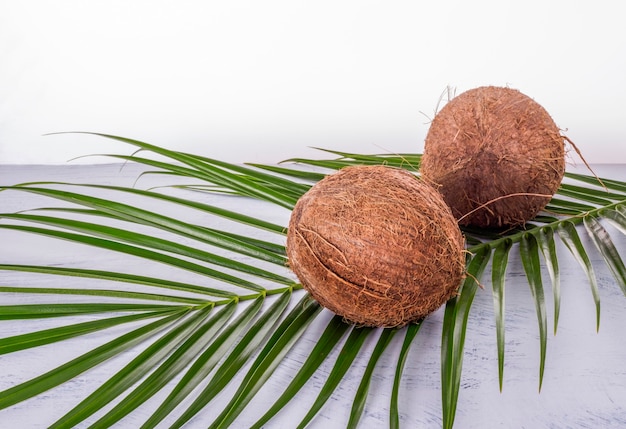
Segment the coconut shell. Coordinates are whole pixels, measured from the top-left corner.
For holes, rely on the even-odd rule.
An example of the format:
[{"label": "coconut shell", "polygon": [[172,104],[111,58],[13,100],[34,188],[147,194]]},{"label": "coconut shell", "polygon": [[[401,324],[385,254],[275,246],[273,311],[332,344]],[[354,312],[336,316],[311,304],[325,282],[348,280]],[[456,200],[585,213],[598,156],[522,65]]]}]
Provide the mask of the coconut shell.
[{"label": "coconut shell", "polygon": [[561,183],[565,168],[565,156],[564,139],[552,118],[542,106],[517,90],[504,87],[489,86],[476,88],[463,93],[449,101],[434,118],[427,134],[420,170],[423,178],[436,185],[461,225],[483,228],[508,228],[521,225],[535,217],[546,205]]},{"label": "coconut shell", "polygon": [[287,253],[290,268],[295,272],[303,287],[322,305],[351,322],[361,326],[396,327],[420,320],[438,308],[456,293],[465,269],[464,242],[461,232],[449,209],[437,191],[406,170],[382,166],[354,166],[345,168],[321,180],[299,199],[291,215],[287,238]]}]

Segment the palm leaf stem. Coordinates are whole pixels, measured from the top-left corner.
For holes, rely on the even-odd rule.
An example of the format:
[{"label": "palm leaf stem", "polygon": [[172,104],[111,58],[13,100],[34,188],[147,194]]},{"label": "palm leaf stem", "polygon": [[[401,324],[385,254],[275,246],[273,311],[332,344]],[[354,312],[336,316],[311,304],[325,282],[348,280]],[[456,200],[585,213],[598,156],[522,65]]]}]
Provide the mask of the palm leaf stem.
[{"label": "palm leaf stem", "polygon": [[473,253],[477,252],[483,248],[496,249],[504,240],[512,240],[513,243],[519,243],[523,238],[525,234],[531,234],[536,235],[540,234],[542,229],[548,228],[555,231],[564,224],[578,225],[583,223],[585,218],[590,217],[603,217],[604,211],[616,210],[622,207],[626,207],[626,199],[624,200],[615,202],[605,206],[593,208],[583,211],[577,212],[575,216],[570,216],[559,219],[553,222],[549,223],[527,230],[522,230],[483,242],[475,245],[468,248],[468,252]]}]

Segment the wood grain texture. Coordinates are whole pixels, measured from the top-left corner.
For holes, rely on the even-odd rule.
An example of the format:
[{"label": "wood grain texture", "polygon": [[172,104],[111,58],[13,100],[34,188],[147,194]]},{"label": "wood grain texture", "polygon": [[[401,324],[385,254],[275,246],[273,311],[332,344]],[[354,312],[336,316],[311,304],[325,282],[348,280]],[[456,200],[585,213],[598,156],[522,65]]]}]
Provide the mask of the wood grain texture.
[{"label": "wood grain texture", "polygon": [[[547,358],[542,391],[538,394],[539,356],[539,334],[535,310],[517,250],[511,252],[506,283],[506,347],[503,391],[499,393],[495,325],[489,276],[485,276],[484,289],[478,291],[470,316],[455,428],[626,428],[626,300],[597,251],[586,241],[598,279],[602,306],[600,331],[595,330],[595,308],[585,274],[559,241],[557,248],[561,270],[562,305],[557,336],[552,335],[552,299],[547,271],[544,275],[549,325]],[[441,426],[440,349],[443,308],[426,319],[407,358],[400,399],[401,425],[408,428],[436,428]],[[70,409],[140,351],[134,350],[32,399],[0,411],[0,428],[44,428]],[[0,260],[4,263],[56,263],[74,266],[88,266],[97,260],[98,266],[144,270],[154,276],[168,276],[167,268],[150,266],[137,267],[134,260],[119,254],[85,249],[76,245],[8,231],[0,231]],[[59,343],[0,356],[0,391],[29,379],[119,335],[124,328],[116,328]],[[134,165],[47,166],[0,166],[0,184],[6,185],[35,180],[47,180],[132,185],[142,168]],[[279,394],[307,356],[331,315],[325,311],[313,324],[267,384],[237,421],[236,427],[245,428],[255,421]],[[365,428],[387,427],[393,374],[403,335],[396,335],[378,364],[361,425]],[[354,393],[367,363],[368,353],[362,353],[340,386],[310,427],[328,429],[345,427]],[[297,395],[298,405],[289,407],[264,427],[270,428],[292,428],[313,401],[332,366],[326,361],[307,388]],[[198,200],[217,202],[227,208],[251,213],[277,223],[288,224],[288,210],[243,199],[198,194]],[[80,279],[46,278],[11,272],[0,272],[0,285],[50,285],[51,279],[61,286],[80,285]],[[0,191],[0,212],[11,212],[45,205],[42,199],[22,193]],[[0,321],[0,337],[56,326],[68,320]],[[169,387],[117,425],[121,428],[137,428],[169,392]],[[228,400],[228,394],[223,394],[188,425],[193,428],[206,427]],[[597,165],[595,170],[600,176],[626,180],[626,165]],[[1,304],[37,302],[43,297],[2,294]],[[142,188],[173,182],[171,177],[144,176],[137,184]],[[626,255],[626,236],[606,225],[622,255]],[[177,213],[184,220],[203,223],[203,215],[191,212]],[[365,352],[373,350],[376,338],[372,336],[365,345]],[[241,227],[241,233],[264,234]],[[211,226],[220,227],[222,220],[215,218]],[[85,427],[103,413],[99,413],[85,422]],[[181,274],[180,280],[192,278],[192,274]],[[174,420],[163,421],[163,428]]]}]

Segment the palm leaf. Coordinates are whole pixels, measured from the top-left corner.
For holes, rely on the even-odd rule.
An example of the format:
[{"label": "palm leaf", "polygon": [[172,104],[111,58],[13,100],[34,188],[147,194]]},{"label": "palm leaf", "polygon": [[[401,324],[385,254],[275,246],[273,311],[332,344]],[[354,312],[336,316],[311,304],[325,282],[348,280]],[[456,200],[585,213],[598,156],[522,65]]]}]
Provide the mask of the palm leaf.
[{"label": "palm leaf", "polygon": [[141,343],[181,318],[188,310],[182,309],[176,312],[121,336],[50,371],[25,382],[5,390],[0,397],[0,410],[37,395],[69,380],[120,353]]},{"label": "palm leaf", "polygon": [[539,258],[539,248],[536,237],[531,234],[524,234],[520,246],[520,252],[522,261],[534,301],[539,324],[540,344],[540,360],[539,383],[539,390],[541,390],[545,365],[547,341],[547,319],[543,286],[541,276],[541,270]]},{"label": "palm leaf", "polygon": [[[308,325],[322,308],[312,300],[305,297],[306,301],[303,305],[296,307],[289,317],[284,320],[272,335],[252,365],[251,369],[246,375],[239,388],[228,405],[210,426],[211,428],[228,427],[242,411],[277,367],[281,360],[288,352],[302,334]],[[177,423],[184,422],[180,419]],[[179,427],[176,423],[173,427]]]},{"label": "palm leaf", "polygon": [[[142,428],[153,427],[175,409],[175,407],[197,387],[225,355],[240,334],[248,325],[248,310],[237,322],[229,324],[215,341],[201,354],[167,398],[144,424]],[[276,300],[271,307],[266,310],[248,330],[239,343],[225,359],[222,365],[220,374],[215,376],[204,390],[201,401],[194,402],[194,407],[198,410],[227,385],[230,380],[253,353],[281,315],[289,302],[291,294],[289,291],[282,294],[281,298]],[[194,411],[189,414],[191,416],[198,411]]]},{"label": "palm leaf", "polygon": [[365,407],[371,381],[373,375],[378,361],[385,351],[397,331],[396,329],[389,328],[383,330],[371,355],[359,386],[356,392],[354,401],[351,410],[347,428],[356,428],[362,416]]},{"label": "palm leaf", "polygon": [[586,216],[584,219],[584,224],[592,240],[603,256],[609,268],[622,290],[626,295],[626,268],[620,256],[607,231],[594,216]]},{"label": "palm leaf", "polygon": [[[237,297],[237,295],[231,292],[205,286],[133,274],[99,270],[52,266],[40,266],[16,264],[0,264],[0,271],[14,271],[83,278],[88,279],[97,279],[141,285],[157,288],[162,288],[191,293],[229,299]],[[67,294],[100,295],[119,296],[123,293],[127,297],[138,292],[129,292],[109,291],[101,289],[83,289],[51,288],[18,288],[26,293]],[[0,291],[5,292],[16,292],[15,288],[3,287]],[[191,298],[183,296],[175,296],[174,300],[186,300]],[[206,303],[206,299],[199,301]],[[140,297],[146,298],[145,294]]]},{"label": "palm leaf", "polygon": [[535,237],[538,241],[546,263],[546,267],[549,273],[553,290],[554,312],[554,334],[556,334],[558,325],[560,310],[560,277],[558,260],[554,238],[554,232],[553,228],[547,227],[542,227],[539,232],[539,234]]},{"label": "palm leaf", "polygon": [[143,319],[161,317],[175,310],[167,309],[165,310],[140,312],[124,316],[113,317],[104,319],[68,325],[4,338],[0,339],[0,355],[27,349],[61,341],[112,327],[121,324],[138,321]]},{"label": "palm leaf", "polygon": [[390,405],[390,413],[389,420],[391,429],[396,429],[400,427],[400,417],[399,404],[400,386],[404,368],[413,340],[419,331],[422,322],[409,325],[405,330],[405,336],[398,358],[398,362],[396,367]]},{"label": "palm leaf", "polygon": [[[196,358],[199,354],[228,321],[236,309],[235,301],[223,307],[220,311],[191,331],[184,343],[178,344],[170,340],[170,344],[176,348],[163,363],[146,378],[141,384],[105,415],[96,422],[92,427],[108,427],[115,423],[145,402],[162,388]],[[132,383],[132,373],[123,377],[119,377],[118,386],[114,386],[113,377],[110,381],[109,394],[112,399],[126,390],[124,386]],[[234,326],[247,323],[256,313],[260,308],[263,302],[262,298],[257,298],[255,304],[248,306]],[[103,391],[108,386],[104,385],[92,395],[98,396],[98,401],[102,401],[108,395],[103,395]],[[149,361],[144,353],[133,360],[143,365]],[[143,375],[144,371],[139,366],[133,371],[138,375]],[[82,404],[93,404],[87,397]],[[80,404],[73,410],[77,415],[80,409]],[[68,418],[72,412],[63,417]]]},{"label": "palm leaf", "polygon": [[[126,143],[138,149],[133,155],[112,154],[107,156],[151,168],[143,173],[184,180],[188,183],[150,189],[90,183],[37,182],[1,187],[4,192],[26,193],[47,202],[29,211],[0,214],[0,233],[35,234],[45,240],[62,240],[106,253],[115,252],[171,271],[176,280],[104,268],[95,261],[86,266],[16,263],[2,262],[0,272],[20,272],[27,278],[74,279],[81,287],[36,287],[26,284],[0,284],[0,293],[49,298],[31,305],[0,305],[0,319],[16,321],[49,318],[65,321],[61,326],[0,338],[0,353],[7,354],[126,326],[126,333],[45,373],[0,392],[0,408],[10,407],[60,384],[137,346],[144,351],[53,424],[64,428],[91,419],[93,427],[107,427],[134,412],[155,393],[173,387],[142,425],[147,428],[168,420],[171,427],[179,427],[202,414],[219,393],[227,395],[226,405],[212,416],[211,427],[231,427],[261,391],[312,325],[319,327],[320,307],[305,294],[287,268],[283,243],[286,227],[258,216],[231,211],[218,204],[201,203],[201,197],[253,199],[288,211],[309,187],[329,173],[344,166],[386,164],[418,173],[420,154],[358,154],[325,150],[332,159],[290,159],[284,165],[232,164],[201,156],[170,150],[123,137],[94,134]],[[626,296],[626,268],[603,220],[610,222],[621,233],[626,232],[626,183],[602,178],[605,189],[594,177],[567,173],[565,182],[544,212],[523,228],[502,233],[464,229],[468,249],[467,276],[457,296],[445,305],[441,346],[441,383],[443,427],[453,427],[461,381],[465,339],[470,311],[482,274],[490,260],[500,388],[502,390],[504,368],[506,273],[516,247],[530,287],[540,330],[540,388],[546,359],[547,319],[541,272],[546,267],[553,287],[555,334],[560,306],[559,266],[555,236],[559,237],[587,275],[600,324],[600,299],[593,265],[581,233],[589,238]],[[421,324],[406,326],[402,340],[391,330],[355,328],[334,317],[327,324],[308,359],[301,363],[291,383],[268,409],[256,415],[254,427],[261,427],[293,404],[292,399],[314,377],[320,378],[320,365],[325,362],[332,368],[313,403],[305,410],[300,426],[310,423],[353,370],[355,359],[366,361],[346,424],[355,428],[368,404],[368,390],[381,356],[396,352],[389,418],[391,428],[400,425],[403,368]],[[190,222],[154,209],[155,205],[201,215],[202,223]],[[207,226],[206,219],[222,219],[226,226]],[[377,338],[371,353],[362,345]],[[64,301],[73,296],[88,302]],[[96,318],[76,323],[75,317]],[[239,225],[254,233],[241,234]],[[112,399],[114,405],[101,412]],[[396,348],[386,346],[401,340]]]},{"label": "palm leaf", "polygon": [[350,368],[352,363],[358,354],[366,339],[372,331],[372,328],[354,328],[351,332],[342,348],[336,361],[326,381],[313,404],[297,427],[299,429],[305,428],[330,397]]},{"label": "palm leaf", "polygon": [[[109,403],[142,378],[148,370],[161,362],[167,355],[171,356],[161,367],[157,368],[156,373],[162,373],[164,366],[179,356],[179,351],[190,348],[184,341],[191,333],[195,337],[201,336],[207,331],[207,327],[212,327],[216,319],[222,319],[230,315],[234,309],[232,305],[223,308],[219,315],[208,323],[202,324],[211,312],[212,308],[207,307],[192,314],[152,344],[95,391],[51,426],[52,428],[73,427]],[[102,420],[106,420],[113,413],[108,413]],[[114,421],[111,417],[109,420]]]},{"label": "palm leaf", "polygon": [[494,309],[496,325],[496,330],[498,357],[499,385],[501,392],[503,385],[504,361],[505,341],[505,287],[506,269],[510,250],[513,244],[512,240],[508,239],[498,244],[494,250],[492,266],[492,290],[494,302]]},{"label": "palm leaf", "polygon": [[[186,257],[221,267],[288,284],[294,283],[289,279],[251,265],[242,263],[213,253],[200,250],[195,247],[183,245],[173,241],[135,232],[82,221],[65,219],[56,217],[27,214],[0,214],[4,219],[12,219],[23,220],[33,223],[39,223],[66,229],[93,236],[107,239],[107,241],[92,241],[90,245],[107,246],[110,239],[118,243],[125,243],[131,246],[118,246],[115,250],[152,259],[152,255],[146,255],[137,249],[144,248],[155,250],[161,253],[168,253]],[[83,239],[81,235],[64,234],[58,236],[67,240],[79,241]],[[43,234],[54,234],[48,230],[18,227],[23,230]],[[217,275],[221,280],[228,281],[238,285],[238,281],[223,276]],[[179,264],[179,260],[175,260],[173,264]],[[249,283],[246,287],[254,289]],[[5,226],[10,229],[15,226]]]},{"label": "palm leaf", "polygon": [[482,247],[471,259],[467,268],[467,276],[460,289],[458,296],[448,301],[446,305],[443,326],[441,360],[442,388],[443,427],[447,429],[452,428],[455,416],[462,370],[463,354],[467,324],[472,303],[477,289],[479,281],[491,255],[489,247]]},{"label": "palm leaf", "polygon": [[600,299],[595,272],[590,259],[577,231],[573,223],[569,220],[559,225],[558,232],[561,238],[575,258],[579,263],[585,272],[589,280],[590,286],[596,309],[596,328],[598,331],[600,324]]},{"label": "palm leaf", "polygon": [[339,316],[335,316],[330,321],[325,330],[319,338],[315,346],[311,351],[307,359],[300,368],[300,369],[280,396],[268,410],[251,428],[260,428],[290,402],[299,390],[303,388],[326,358],[328,353],[335,347],[344,335],[349,327]]}]

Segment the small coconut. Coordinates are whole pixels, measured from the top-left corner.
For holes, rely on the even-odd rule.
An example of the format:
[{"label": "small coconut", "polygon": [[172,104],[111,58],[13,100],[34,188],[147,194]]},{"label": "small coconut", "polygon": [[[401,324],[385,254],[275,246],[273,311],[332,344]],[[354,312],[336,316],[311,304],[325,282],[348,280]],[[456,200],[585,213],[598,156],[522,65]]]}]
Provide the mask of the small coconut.
[{"label": "small coconut", "polygon": [[362,326],[395,327],[423,319],[455,294],[464,274],[464,241],[459,228],[449,209],[438,192],[408,171],[384,166],[354,166],[344,168],[320,181],[299,199],[291,215],[287,238],[287,254],[290,267],[298,277],[302,285],[321,305],[342,316],[348,321]]},{"label": "small coconut", "polygon": [[489,86],[476,88],[463,93],[449,101],[434,118],[427,134],[420,170],[423,178],[436,185],[461,225],[483,228],[508,228],[521,225],[535,217],[546,205],[561,183],[565,168],[565,139],[547,111],[535,101],[517,90],[504,87]]}]

